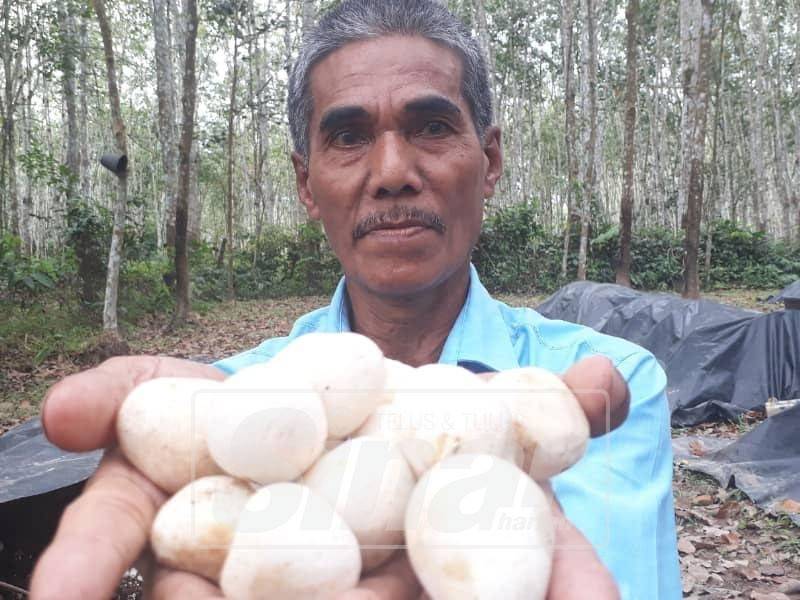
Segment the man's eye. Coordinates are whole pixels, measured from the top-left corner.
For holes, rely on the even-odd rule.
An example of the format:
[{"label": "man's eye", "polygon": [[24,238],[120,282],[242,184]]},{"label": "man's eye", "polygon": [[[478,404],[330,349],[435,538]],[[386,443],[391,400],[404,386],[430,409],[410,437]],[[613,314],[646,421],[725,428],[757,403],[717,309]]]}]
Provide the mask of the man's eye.
[{"label": "man's eye", "polygon": [[335,133],[332,137],[332,144],[339,146],[354,146],[362,143],[363,137],[359,134],[350,130],[345,130]]},{"label": "man's eye", "polygon": [[422,134],[425,135],[439,136],[447,134],[451,129],[445,122],[441,121],[428,121],[424,126],[422,130]]}]

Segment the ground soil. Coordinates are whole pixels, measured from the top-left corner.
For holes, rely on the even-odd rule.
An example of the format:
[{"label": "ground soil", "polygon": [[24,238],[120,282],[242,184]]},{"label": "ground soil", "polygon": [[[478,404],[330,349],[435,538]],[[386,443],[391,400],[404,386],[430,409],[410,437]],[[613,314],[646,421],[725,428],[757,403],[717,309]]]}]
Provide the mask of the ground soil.
[{"label": "ground soil", "polygon": [[[786,516],[767,515],[736,490],[721,489],[712,479],[675,466],[674,477],[676,515],[685,598],[752,598],[756,600],[800,599],[800,528],[793,526]],[[208,362],[254,346],[267,338],[287,334],[297,317],[326,303],[326,298],[311,298],[222,303],[202,315],[194,314],[189,324],[176,332],[164,333],[168,318],[155,318],[126,335],[132,353],[169,355]],[[100,357],[90,350],[79,355],[55,357],[34,368],[22,368],[14,357],[0,356],[0,369],[6,373],[0,385],[0,433],[38,413],[41,400],[47,388],[61,377],[95,365]],[[765,312],[781,307],[765,303],[767,291],[729,290],[705,295],[709,299]],[[764,416],[753,414],[735,424],[715,424],[689,430],[674,431],[674,435],[698,432],[735,439]],[[503,295],[502,299],[513,305],[537,306],[544,296]],[[136,584],[129,581],[119,596],[127,598],[136,597]]]}]

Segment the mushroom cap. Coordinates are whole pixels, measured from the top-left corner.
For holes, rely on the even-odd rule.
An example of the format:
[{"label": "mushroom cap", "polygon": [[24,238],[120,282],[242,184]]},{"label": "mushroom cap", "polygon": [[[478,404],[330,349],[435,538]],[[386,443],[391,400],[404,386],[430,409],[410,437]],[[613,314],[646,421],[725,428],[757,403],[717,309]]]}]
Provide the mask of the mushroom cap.
[{"label": "mushroom cap", "polygon": [[221,587],[226,597],[242,600],[268,599],[273,600],[294,600],[300,598],[312,600],[328,600],[356,586],[361,569],[361,559],[357,540],[343,520],[323,498],[305,486],[292,483],[277,483],[262,488],[251,497],[240,517],[220,579]]},{"label": "mushroom cap", "polygon": [[558,376],[541,368],[527,367],[500,372],[488,382],[491,391],[497,394],[509,408],[513,421],[517,440],[524,452],[524,463],[520,466],[535,480],[542,481],[558,474],[576,463],[583,455],[588,443],[590,430],[586,415],[569,388]]},{"label": "mushroom cap", "polygon": [[549,580],[554,542],[553,517],[545,494],[526,474],[510,462],[491,455],[458,454],[445,459],[430,469],[417,483],[407,508],[405,523],[407,551],[414,570],[430,597],[436,600],[485,599],[536,600],[545,598]]},{"label": "mushroom cap", "polygon": [[418,368],[414,376],[407,379],[404,388],[397,390],[393,404],[379,413],[388,424],[384,426],[397,440],[417,478],[439,460],[456,453],[484,453],[511,458],[515,456],[517,448],[509,410],[504,404],[493,399],[485,382],[465,369],[445,364],[435,364]]},{"label": "mushroom cap", "polygon": [[262,484],[294,480],[312,465],[323,452],[327,435],[325,412],[320,397],[304,374],[287,371],[267,364],[249,367],[238,372],[226,381],[224,391],[211,408],[210,417],[213,423],[208,435],[208,444],[212,457],[226,473]]},{"label": "mushroom cap", "polygon": [[245,482],[223,475],[204,477],[192,482],[180,490],[162,505],[152,525],[150,539],[154,555],[161,564],[200,575],[217,582],[240,514],[253,491]]},{"label": "mushroom cap", "polygon": [[396,444],[384,439],[373,437],[361,437],[348,440],[320,458],[303,477],[303,483],[330,503],[353,531],[361,546],[362,570],[366,572],[386,561],[403,542],[404,515],[407,503],[416,481],[410,467]]},{"label": "mushroom cap", "polygon": [[125,457],[152,481],[168,493],[174,493],[196,478],[223,473],[210,455],[207,444],[208,426],[208,412],[216,396],[224,386],[221,382],[197,378],[182,378],[166,377],[145,381],[132,390],[123,402],[118,412],[116,424],[118,442]]},{"label": "mushroom cap", "polygon": [[274,357],[271,362],[277,368],[300,372],[305,371],[315,390],[321,394],[327,417],[329,437],[343,439],[357,429],[383,400],[383,392],[386,375],[386,368],[381,350],[373,341],[365,336],[351,332],[335,333],[312,332],[298,337]]}]

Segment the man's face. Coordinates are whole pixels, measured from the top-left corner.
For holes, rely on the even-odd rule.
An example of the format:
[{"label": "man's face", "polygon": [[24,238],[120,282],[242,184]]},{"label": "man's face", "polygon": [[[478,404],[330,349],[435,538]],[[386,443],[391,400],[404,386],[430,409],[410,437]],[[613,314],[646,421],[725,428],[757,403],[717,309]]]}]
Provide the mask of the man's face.
[{"label": "man's face", "polygon": [[491,128],[481,140],[475,131],[470,110],[461,93],[462,65],[457,53],[421,37],[391,36],[347,44],[314,66],[310,80],[314,106],[309,130],[310,150],[307,168],[296,153],[293,157],[300,198],[312,219],[321,219],[332,246],[350,282],[380,295],[409,296],[437,285],[467,268],[470,252],[479,235],[484,199],[492,195],[502,167],[499,129]]}]

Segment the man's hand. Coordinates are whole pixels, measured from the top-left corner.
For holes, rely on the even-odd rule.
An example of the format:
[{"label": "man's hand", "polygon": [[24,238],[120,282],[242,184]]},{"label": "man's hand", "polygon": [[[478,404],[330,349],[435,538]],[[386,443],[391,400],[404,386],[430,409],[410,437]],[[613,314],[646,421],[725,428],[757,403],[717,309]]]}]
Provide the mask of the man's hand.
[{"label": "man's hand", "polygon": [[[82,493],[64,512],[55,537],[36,565],[31,584],[31,598],[58,598],[105,599],[113,594],[123,574],[145,550],[152,522],[166,495],[125,460],[117,450],[110,450]],[[177,359],[149,357],[114,358],[93,369],[65,378],[51,389],[44,402],[42,420],[47,436],[55,444],[69,451],[85,451],[114,446],[116,412],[130,390],[147,379],[167,376],[224,379],[224,374],[214,367]],[[571,600],[586,597],[586,590],[591,589],[594,598],[617,598],[617,590],[613,580],[585,539],[566,519],[559,518],[553,568],[548,596],[549,600]],[[565,374],[564,379],[578,399],[589,419],[593,436],[601,435],[623,422],[627,414],[629,402],[627,385],[608,359],[593,357],[577,363]],[[356,589],[343,594],[340,600],[417,600],[420,588],[404,555],[399,556],[365,578]],[[219,588],[199,577],[186,573],[162,569],[152,577],[151,596],[157,598],[209,598],[222,596]],[[554,510],[561,511],[554,500]]]}]

